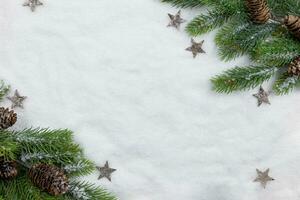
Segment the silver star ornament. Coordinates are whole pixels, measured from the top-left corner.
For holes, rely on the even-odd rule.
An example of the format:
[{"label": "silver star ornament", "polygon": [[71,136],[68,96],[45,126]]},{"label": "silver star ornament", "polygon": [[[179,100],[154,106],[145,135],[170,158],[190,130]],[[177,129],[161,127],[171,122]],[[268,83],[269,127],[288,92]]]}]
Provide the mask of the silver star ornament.
[{"label": "silver star ornament", "polygon": [[38,0],[26,0],[28,1],[24,3],[23,6],[26,6],[30,7],[31,11],[34,12],[37,6],[40,6],[44,4]]},{"label": "silver star ornament", "polygon": [[181,24],[187,21],[181,18],[181,10],[179,10],[176,15],[168,14],[168,15],[170,19],[170,23],[166,26],[171,27],[176,27],[174,28],[179,29]]},{"label": "silver star ornament", "polygon": [[188,51],[192,52],[193,56],[194,59],[197,55],[197,54],[202,53],[206,53],[202,48],[204,41],[203,39],[200,43],[195,42],[195,41],[192,37],[191,41],[192,45],[190,47],[186,48],[186,51]]},{"label": "silver star ornament", "polygon": [[258,107],[262,105],[262,103],[271,104],[269,100],[269,97],[270,93],[265,91],[261,85],[259,91],[259,92],[255,94],[252,95],[256,98],[257,98],[258,102]]},{"label": "silver star ornament", "polygon": [[14,96],[8,97],[7,97],[12,103],[11,107],[12,109],[16,107],[24,108],[23,107],[23,101],[28,97],[24,96],[21,96],[18,91],[19,90],[15,90]]},{"label": "silver star ornament", "polygon": [[111,174],[116,171],[116,169],[110,168],[107,160],[105,164],[103,167],[97,167],[97,168],[100,172],[100,177],[99,175],[98,180],[104,178],[104,177],[108,179],[110,182],[111,180]]},{"label": "silver star ornament", "polygon": [[257,169],[256,168],[257,175],[258,175],[256,179],[255,178],[254,182],[260,182],[263,188],[266,188],[267,183],[270,181],[272,181],[276,180],[268,175],[270,170],[268,168],[267,170],[263,172]]}]

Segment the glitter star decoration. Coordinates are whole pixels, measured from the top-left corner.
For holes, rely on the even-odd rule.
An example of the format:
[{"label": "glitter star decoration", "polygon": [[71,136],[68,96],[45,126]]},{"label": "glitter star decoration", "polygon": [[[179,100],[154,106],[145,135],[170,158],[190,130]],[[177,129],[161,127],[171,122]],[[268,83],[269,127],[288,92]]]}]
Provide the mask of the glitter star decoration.
[{"label": "glitter star decoration", "polygon": [[253,94],[254,97],[257,98],[258,102],[258,107],[262,105],[262,103],[271,104],[269,100],[269,97],[270,93],[265,91],[262,86],[261,86],[258,93],[257,94]]},{"label": "glitter star decoration", "polygon": [[31,11],[34,12],[37,6],[40,6],[44,4],[38,0],[29,0],[23,4],[23,6],[27,6],[30,7]]},{"label": "glitter star decoration", "polygon": [[204,41],[203,39],[200,43],[195,42],[195,41],[192,37],[191,41],[192,45],[190,47],[186,48],[186,50],[192,52],[193,56],[194,59],[196,57],[198,53],[206,53],[202,48]]},{"label": "glitter star decoration", "polygon": [[97,168],[100,172],[100,177],[99,175],[98,180],[104,178],[104,177],[108,179],[110,182],[111,180],[111,174],[116,171],[116,169],[110,168],[108,162],[107,160],[104,166],[105,167],[97,167]]},{"label": "glitter star decoration", "polygon": [[14,109],[12,108],[18,107],[23,108],[23,102],[27,97],[25,96],[21,96],[18,91],[19,90],[15,90],[14,96],[10,97],[6,97],[12,102],[11,108]]},{"label": "glitter star decoration", "polygon": [[179,29],[181,24],[187,21],[181,18],[181,10],[179,10],[176,15],[168,14],[168,15],[170,19],[170,24],[169,22],[168,27],[176,27],[174,28]]},{"label": "glitter star decoration", "polygon": [[268,168],[267,170],[263,172],[257,169],[256,169],[258,177],[257,175],[257,178],[253,181],[256,182],[260,182],[263,188],[266,188],[267,183],[270,181],[272,181],[276,180],[268,175],[270,170]]}]

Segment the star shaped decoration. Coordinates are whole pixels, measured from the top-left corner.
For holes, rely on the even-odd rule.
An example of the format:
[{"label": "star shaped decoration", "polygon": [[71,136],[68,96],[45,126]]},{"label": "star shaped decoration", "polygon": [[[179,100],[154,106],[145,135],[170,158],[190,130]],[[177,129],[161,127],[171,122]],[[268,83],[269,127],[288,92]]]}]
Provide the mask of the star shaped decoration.
[{"label": "star shaped decoration", "polygon": [[98,180],[104,178],[104,177],[108,179],[110,182],[111,180],[111,174],[116,171],[116,169],[110,168],[107,160],[104,166],[105,167],[96,167],[100,172],[100,177],[99,175]]},{"label": "star shaped decoration", "polygon": [[265,91],[261,85],[259,91],[257,94],[253,94],[254,97],[257,98],[258,102],[258,107],[262,105],[262,103],[271,104],[269,100],[269,97],[270,93]]},{"label": "star shaped decoration", "polygon": [[267,183],[270,181],[272,181],[276,180],[268,175],[269,173],[269,169],[267,169],[267,170],[263,172],[257,169],[256,168],[257,175],[258,175],[256,179],[255,178],[254,182],[260,182],[263,188],[266,188]]},{"label": "star shaped decoration", "polygon": [[30,7],[31,11],[34,12],[37,6],[40,6],[44,4],[38,0],[29,0],[23,4],[23,6],[27,6]]},{"label": "star shaped decoration", "polygon": [[192,37],[191,41],[192,45],[190,47],[186,48],[186,51],[188,51],[192,52],[193,56],[194,59],[196,57],[198,53],[206,53],[202,48],[204,41],[203,39],[200,43],[195,42],[195,41]]},{"label": "star shaped decoration", "polygon": [[15,90],[14,96],[10,97],[7,97],[12,103],[11,107],[12,109],[16,107],[24,108],[23,105],[23,101],[28,97],[24,96],[21,96],[18,91],[19,90]]},{"label": "star shaped decoration", "polygon": [[176,27],[174,28],[179,29],[181,24],[187,21],[181,18],[181,10],[179,10],[176,15],[168,14],[168,15],[170,19],[170,24],[169,22],[168,27]]}]

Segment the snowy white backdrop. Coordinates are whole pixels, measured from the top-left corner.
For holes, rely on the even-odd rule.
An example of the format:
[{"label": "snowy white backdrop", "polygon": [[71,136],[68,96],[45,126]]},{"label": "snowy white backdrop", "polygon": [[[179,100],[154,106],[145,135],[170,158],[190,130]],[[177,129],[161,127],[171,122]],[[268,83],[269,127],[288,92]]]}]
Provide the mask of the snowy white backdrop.
[{"label": "snowy white backdrop", "polygon": [[[174,13],[178,10],[156,0],[91,0],[87,1],[77,0],[68,1],[54,0],[43,0],[44,6],[31,13],[28,7],[22,7],[22,0],[2,0],[0,8],[0,60],[1,78],[28,97],[24,110],[18,109],[19,119],[15,129],[31,126],[58,128],[70,128],[75,132],[76,140],[85,148],[87,156],[102,166],[108,159],[111,167],[119,169],[112,176],[112,184],[104,179],[98,181],[96,173],[87,179],[112,191],[122,200],[262,200],[300,200],[300,135],[299,131],[300,95],[299,91],[288,96],[278,97],[271,96],[272,106],[256,107],[256,100],[250,95],[257,90],[227,96],[212,92],[209,78],[227,68],[237,64],[248,64],[247,58],[243,58],[231,63],[224,63],[219,60],[213,40],[214,32],[195,40],[205,39],[204,48],[208,54],[202,54],[193,60],[191,53],[183,50],[190,45],[190,39],[183,30],[179,31],[166,27],[168,21],[167,12]],[[271,168],[270,175],[276,179],[263,190],[258,183],[251,182],[256,177],[255,168],[265,169]],[[183,10],[182,14],[185,19],[190,19],[197,14],[197,10]]]}]

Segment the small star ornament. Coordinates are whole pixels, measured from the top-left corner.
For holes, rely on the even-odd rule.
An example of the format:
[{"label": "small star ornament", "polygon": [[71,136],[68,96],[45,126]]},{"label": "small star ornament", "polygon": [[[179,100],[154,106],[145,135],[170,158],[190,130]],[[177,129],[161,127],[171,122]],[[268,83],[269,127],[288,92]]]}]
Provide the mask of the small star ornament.
[{"label": "small star ornament", "polygon": [[197,54],[202,53],[206,53],[202,48],[204,41],[203,39],[200,43],[195,42],[195,41],[192,37],[191,41],[192,45],[190,47],[186,48],[186,51],[188,51],[192,52],[193,56],[194,59],[197,55]]},{"label": "small star ornament", "polygon": [[181,18],[181,10],[179,10],[176,15],[168,14],[168,15],[170,19],[170,24],[169,22],[168,27],[176,27],[174,28],[179,29],[181,24],[187,21]]},{"label": "small star ornament", "polygon": [[26,0],[28,1],[24,3],[23,6],[26,6],[30,7],[31,11],[34,12],[37,6],[40,6],[44,4],[38,0]]},{"label": "small star ornament", "polygon": [[261,85],[259,91],[257,94],[253,94],[254,97],[257,98],[258,102],[258,107],[262,105],[262,103],[271,104],[269,100],[269,97],[270,93],[265,91]]},{"label": "small star ornament", "polygon": [[258,175],[256,179],[255,178],[254,182],[260,182],[263,188],[266,188],[267,183],[270,181],[272,181],[276,180],[268,175],[270,170],[268,168],[267,170],[263,172],[257,169],[256,168],[257,175]]},{"label": "small star ornament", "polygon": [[15,90],[14,96],[10,97],[6,97],[12,102],[11,108],[13,109],[17,107],[24,108],[23,105],[23,101],[28,97],[24,96],[21,96],[18,91],[19,90]]},{"label": "small star ornament", "polygon": [[97,167],[97,168],[100,172],[100,177],[99,175],[98,180],[104,178],[104,177],[108,179],[110,182],[111,180],[111,174],[116,171],[116,169],[110,168],[108,162],[107,160],[104,166],[105,167]]}]

